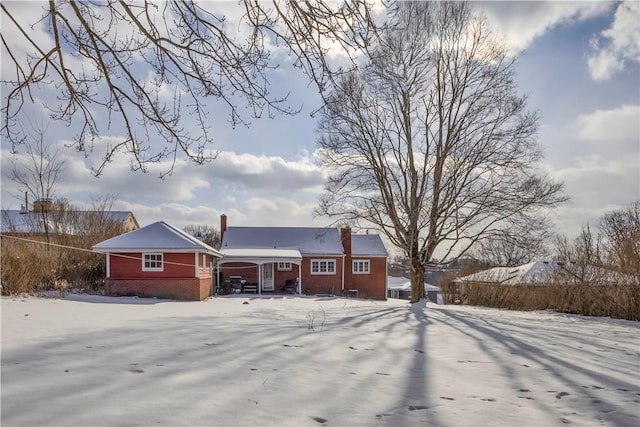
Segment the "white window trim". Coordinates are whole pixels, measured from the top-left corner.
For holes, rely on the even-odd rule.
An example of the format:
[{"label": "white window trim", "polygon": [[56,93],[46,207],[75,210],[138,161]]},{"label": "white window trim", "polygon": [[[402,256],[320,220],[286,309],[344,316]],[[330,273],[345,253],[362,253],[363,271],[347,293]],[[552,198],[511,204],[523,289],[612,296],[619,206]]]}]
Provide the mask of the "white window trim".
[{"label": "white window trim", "polygon": [[[355,274],[371,274],[370,264],[370,260],[366,259],[368,260],[352,260],[352,273]],[[367,266],[363,269],[367,271],[358,271],[361,269],[356,267],[356,265],[361,264],[362,264],[362,266]]]},{"label": "white window trim", "polygon": [[[337,263],[335,259],[310,259],[310,275],[337,275]],[[320,271],[320,263],[327,263],[327,271],[324,272]],[[314,263],[318,263],[318,271],[315,273],[313,269]],[[329,271],[328,265],[333,264],[333,271]]]},{"label": "white window trim", "polygon": [[277,265],[277,270],[280,271],[292,271],[292,263],[290,262],[278,262]]},{"label": "white window trim", "polygon": [[[164,263],[164,258],[163,253],[157,253],[153,252],[155,253],[143,253],[142,256],[142,271],[147,271],[151,272],[152,271],[159,272],[163,271]],[[160,257],[160,267],[145,267],[145,261],[147,260],[147,256],[156,256],[159,255]],[[154,262],[158,262],[158,260],[154,260]]]}]

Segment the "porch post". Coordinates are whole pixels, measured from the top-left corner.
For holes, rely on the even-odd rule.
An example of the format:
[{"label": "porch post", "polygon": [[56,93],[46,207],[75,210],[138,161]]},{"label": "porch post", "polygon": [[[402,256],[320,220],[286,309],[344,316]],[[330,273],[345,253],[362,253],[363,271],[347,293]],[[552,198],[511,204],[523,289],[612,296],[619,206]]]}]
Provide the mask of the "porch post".
[{"label": "porch post", "polygon": [[194,265],[195,263],[195,278],[199,278],[199,256],[198,252],[195,252],[194,254],[195,260]]},{"label": "porch post", "polygon": [[111,254],[107,252],[106,255],[106,278],[110,278],[110,260]]},{"label": "porch post", "polygon": [[220,270],[221,264],[218,258],[216,258],[216,280],[214,290],[214,295],[217,295],[217,289],[219,289],[220,275]]},{"label": "porch post", "polygon": [[297,290],[297,294],[301,295],[301,279],[302,261],[298,266],[298,279]]},{"label": "porch post", "polygon": [[263,279],[263,264],[259,264],[259,269],[258,267],[259,272],[258,277],[258,294],[262,295],[261,294],[261,291]]}]

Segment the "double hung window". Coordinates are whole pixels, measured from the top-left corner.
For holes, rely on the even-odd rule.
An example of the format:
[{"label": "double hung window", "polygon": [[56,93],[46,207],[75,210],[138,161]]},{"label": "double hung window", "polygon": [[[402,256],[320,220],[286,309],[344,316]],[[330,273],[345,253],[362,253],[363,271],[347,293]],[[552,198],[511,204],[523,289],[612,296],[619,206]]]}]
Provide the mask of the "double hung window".
[{"label": "double hung window", "polygon": [[144,253],[142,259],[142,271],[163,271],[163,253]]},{"label": "double hung window", "polygon": [[311,275],[332,275],[336,274],[336,261],[331,259],[316,259],[311,261]]},{"label": "double hung window", "polygon": [[353,274],[369,274],[370,272],[370,261],[368,260],[353,260],[352,265],[352,270]]}]

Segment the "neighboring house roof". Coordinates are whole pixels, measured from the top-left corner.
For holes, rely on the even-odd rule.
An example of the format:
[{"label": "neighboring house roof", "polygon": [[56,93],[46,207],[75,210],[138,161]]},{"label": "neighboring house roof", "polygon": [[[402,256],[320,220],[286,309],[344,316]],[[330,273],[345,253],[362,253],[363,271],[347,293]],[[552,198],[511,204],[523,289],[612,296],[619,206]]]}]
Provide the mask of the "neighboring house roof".
[{"label": "neighboring house roof", "polygon": [[163,221],[159,221],[146,226],[112,238],[99,243],[93,246],[93,250],[100,253],[131,252],[151,252],[155,251],[174,252],[205,252],[221,258],[223,256],[220,252],[189,234]]},{"label": "neighboring house roof", "polygon": [[552,275],[557,270],[557,264],[553,262],[541,261],[537,261],[515,267],[497,267],[482,271],[455,279],[459,282],[497,283],[506,285],[535,284],[547,283]]},{"label": "neighboring house roof", "polygon": [[299,251],[303,256],[344,254],[344,252],[338,230],[333,228],[280,227],[229,227],[224,233],[221,249],[222,252],[232,249],[294,249]]},{"label": "neighboring house roof", "polygon": [[371,234],[351,234],[352,256],[357,257],[384,257],[389,256],[379,235]]},{"label": "neighboring house roof", "polygon": [[543,285],[551,283],[578,283],[582,278],[585,282],[600,283],[627,283],[631,278],[615,272],[592,266],[582,269],[574,264],[548,261],[535,261],[530,263],[515,267],[497,267],[454,279],[459,283],[471,282],[478,283],[510,285]]},{"label": "neighboring house roof", "polygon": [[[0,232],[5,233],[44,233],[44,228],[42,220],[42,214],[38,212],[26,212],[19,210],[2,210],[0,217]],[[131,217],[137,227],[138,225],[131,211],[94,211],[90,210],[88,211],[77,211],[81,215],[105,215],[107,219],[118,223],[122,223]],[[54,232],[56,228],[49,224],[50,232]]]},{"label": "neighboring house roof", "polygon": [[[391,290],[410,291],[411,289],[411,280],[407,278],[403,277],[388,276],[387,281],[387,288]],[[425,290],[430,291],[440,291],[439,287],[426,283],[425,284]]]}]

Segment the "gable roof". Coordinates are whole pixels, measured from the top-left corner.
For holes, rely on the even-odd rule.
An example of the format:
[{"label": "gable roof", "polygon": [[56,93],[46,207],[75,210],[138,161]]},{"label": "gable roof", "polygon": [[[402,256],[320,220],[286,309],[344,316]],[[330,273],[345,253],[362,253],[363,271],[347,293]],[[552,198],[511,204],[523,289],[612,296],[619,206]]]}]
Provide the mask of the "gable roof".
[{"label": "gable roof", "polygon": [[455,279],[454,282],[469,282],[489,284],[514,285],[545,285],[551,283],[578,283],[582,281],[601,284],[622,284],[633,283],[633,277],[594,266],[588,266],[584,268],[574,264],[549,261],[535,261],[530,263],[515,267],[497,267]]},{"label": "gable roof", "polygon": [[144,252],[158,251],[171,252],[204,252],[219,257],[223,256],[220,252],[189,234],[163,221],[159,221],[146,226],[112,238],[96,244],[92,249],[96,252],[104,253],[113,252]]},{"label": "gable roof", "polygon": [[470,282],[493,283],[508,285],[529,284],[536,284],[547,283],[557,268],[557,264],[552,262],[540,261],[535,261],[530,263],[515,267],[497,267],[482,271],[456,279],[456,281],[465,282]]},{"label": "gable roof", "polygon": [[[390,290],[411,291],[411,279],[403,277],[387,276],[387,288]],[[442,289],[439,287],[425,282],[424,285],[426,291],[439,291]]]},{"label": "gable roof", "polygon": [[386,257],[388,254],[380,236],[376,234],[351,234],[351,242],[352,256],[357,257],[362,257],[366,256],[371,257]]},{"label": "gable roof", "polygon": [[229,249],[297,249],[303,255],[343,255],[344,251],[338,230],[333,228],[293,227],[229,227],[224,233],[221,250],[225,251]]},{"label": "gable roof", "polygon": [[[32,211],[26,212],[19,210],[2,210],[0,218],[0,232],[5,233],[44,233],[44,229],[41,213]],[[79,215],[87,217],[91,215],[104,215],[105,219],[112,221],[118,224],[123,223],[130,215],[136,226],[138,226],[137,222],[131,211],[103,211],[89,210],[87,211],[76,211]],[[55,232],[55,227],[49,224],[50,232]]]}]

